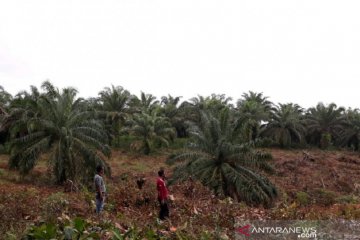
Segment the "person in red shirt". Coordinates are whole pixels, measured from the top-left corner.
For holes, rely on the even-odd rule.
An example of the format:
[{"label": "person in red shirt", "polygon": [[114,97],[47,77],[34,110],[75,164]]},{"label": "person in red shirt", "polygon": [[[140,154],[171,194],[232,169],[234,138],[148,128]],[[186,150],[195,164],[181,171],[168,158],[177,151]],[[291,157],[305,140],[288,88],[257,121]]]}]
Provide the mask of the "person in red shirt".
[{"label": "person in red shirt", "polygon": [[159,216],[160,220],[164,220],[164,219],[169,217],[168,197],[168,190],[166,186],[165,179],[165,173],[163,169],[160,169],[158,172],[157,184],[158,198],[160,205],[160,209]]}]

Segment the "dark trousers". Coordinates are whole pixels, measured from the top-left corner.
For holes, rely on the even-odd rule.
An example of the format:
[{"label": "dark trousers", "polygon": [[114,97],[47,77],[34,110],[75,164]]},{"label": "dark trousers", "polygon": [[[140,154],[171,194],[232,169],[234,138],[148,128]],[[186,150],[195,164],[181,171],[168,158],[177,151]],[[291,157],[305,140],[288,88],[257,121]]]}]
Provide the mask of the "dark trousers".
[{"label": "dark trousers", "polygon": [[159,217],[161,220],[165,220],[164,219],[169,217],[169,209],[167,201],[166,201],[163,203],[162,204],[160,200],[159,199],[160,207]]}]

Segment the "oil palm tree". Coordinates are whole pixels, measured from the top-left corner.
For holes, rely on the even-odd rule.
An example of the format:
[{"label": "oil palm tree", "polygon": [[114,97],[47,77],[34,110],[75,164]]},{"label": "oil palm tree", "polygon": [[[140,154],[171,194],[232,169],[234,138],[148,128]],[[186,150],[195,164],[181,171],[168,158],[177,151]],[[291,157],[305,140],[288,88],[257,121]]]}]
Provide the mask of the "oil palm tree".
[{"label": "oil palm tree", "polygon": [[143,92],[141,92],[140,98],[133,96],[131,99],[130,105],[132,109],[132,112],[136,113],[140,113],[143,112],[149,114],[150,114],[159,107],[159,103],[160,103],[155,96],[151,94],[147,94]]},{"label": "oil palm tree", "polygon": [[66,88],[61,91],[51,85],[45,86],[46,82],[42,87],[48,90],[39,96],[34,104],[36,104],[33,114],[28,114],[24,111],[20,118],[15,122],[12,128],[23,129],[27,130],[24,135],[18,135],[11,143],[11,156],[9,160],[9,166],[19,170],[22,174],[26,174],[33,169],[42,154],[46,153],[50,153],[49,163],[52,167],[55,178],[58,183],[62,183],[68,179],[75,181],[85,181],[94,171],[96,165],[102,164],[109,174],[109,168],[105,160],[110,154],[110,149],[106,143],[107,137],[102,125],[99,121],[95,120],[92,112],[87,111],[86,106],[81,98],[76,98],[77,91],[72,88]]},{"label": "oil palm tree", "polygon": [[130,101],[132,97],[129,91],[125,90],[123,87],[119,86],[116,87],[112,85],[111,88],[105,87],[103,91],[99,92],[98,105],[97,112],[100,118],[104,119],[105,125],[108,132],[110,136],[111,143],[114,139],[118,139],[119,133],[123,123],[124,123],[126,116],[129,112],[129,107]]},{"label": "oil palm tree", "polygon": [[339,137],[339,134],[343,129],[345,123],[345,119],[343,114],[345,110],[342,106],[338,108],[336,104],[332,103],[328,105],[324,105],[323,103],[318,103],[316,107],[313,107],[307,110],[306,119],[307,129],[309,136],[309,141],[315,144],[317,144],[321,147],[325,148]]},{"label": "oil palm tree", "polygon": [[170,141],[175,137],[175,130],[172,126],[168,118],[161,116],[155,111],[150,114],[142,112],[143,113],[137,113],[133,115],[132,119],[129,119],[127,122],[128,127],[124,128],[123,131],[140,138],[142,143],[141,147],[146,155],[150,154],[156,144],[168,146]]},{"label": "oil palm tree", "polygon": [[271,117],[270,121],[262,126],[262,135],[271,137],[278,144],[283,147],[288,147],[295,142],[299,143],[303,143],[305,139],[304,138],[306,131],[305,124],[303,116],[303,109],[299,105],[290,103],[291,104],[280,104],[275,109]]},{"label": "oil palm tree", "polygon": [[177,137],[185,137],[186,135],[186,125],[185,127],[186,115],[184,109],[185,105],[181,104],[180,103],[181,97],[174,97],[170,95],[166,96],[161,97],[161,112],[164,116],[168,118],[174,128],[176,129]]},{"label": "oil palm tree", "polygon": [[8,112],[8,109],[7,109],[10,105],[10,103],[12,99],[12,95],[6,91],[4,89],[1,85],[0,88],[0,115],[5,114]]},{"label": "oil palm tree", "polygon": [[264,96],[262,92],[260,93],[250,91],[247,93],[242,94],[242,98],[237,101],[237,107],[239,108],[244,104],[248,102],[255,102],[262,106],[263,106],[265,112],[269,113],[270,112],[273,110],[273,103],[267,99],[269,98],[265,96]]},{"label": "oil palm tree", "polygon": [[206,96],[206,97],[199,95],[196,97],[192,98],[188,101],[183,102],[181,106],[183,112],[186,116],[186,120],[191,121],[196,123],[200,123],[201,115],[200,117],[200,112],[203,111],[211,112],[214,116],[218,116],[223,109],[228,108],[233,108],[233,105],[230,103],[232,99],[231,97],[228,97],[224,94],[211,94],[210,96]]},{"label": "oil palm tree", "polygon": [[12,99],[12,95],[6,91],[4,89],[1,85],[0,88],[0,145],[5,143],[7,141],[8,137],[9,133],[8,135],[9,117],[10,117],[9,112]]},{"label": "oil palm tree", "polygon": [[258,103],[253,101],[244,102],[235,112],[237,130],[241,132],[243,138],[247,141],[254,141],[259,136],[260,128],[262,122],[269,119],[269,113],[265,111],[265,107]]},{"label": "oil palm tree", "polygon": [[248,141],[254,141],[259,136],[261,123],[268,121],[273,110],[274,110],[272,102],[268,101],[268,98],[261,93],[256,93],[251,91],[248,93],[243,93],[242,98],[237,101],[236,115],[237,121],[237,128],[242,128],[241,130],[243,137]]},{"label": "oil palm tree", "polygon": [[[10,105],[8,114],[6,114],[2,122],[2,129],[5,131],[9,131],[12,137],[17,137],[26,135],[28,131],[25,123],[25,119],[36,116],[38,113],[38,107],[37,103],[41,95],[37,87],[33,86],[30,86],[30,92],[24,91],[19,92],[12,100]],[[44,82],[43,87],[45,91],[48,86],[48,82]],[[50,93],[52,89],[48,89]],[[22,124],[19,123],[23,120]]]},{"label": "oil palm tree", "polygon": [[129,103],[131,96],[130,92],[120,86],[116,86],[116,88],[113,84],[110,89],[110,87],[105,87],[104,90],[100,91],[99,94],[99,100],[101,104],[101,108],[105,111],[112,113],[114,113],[114,115],[122,115],[122,113],[126,112],[129,107]]},{"label": "oil palm tree", "polygon": [[274,185],[265,177],[259,174],[258,171],[263,170],[271,172],[272,168],[268,162],[272,155],[254,149],[252,143],[236,144],[234,140],[237,136],[234,130],[235,127],[231,120],[228,108],[224,109],[218,119],[210,113],[201,112],[201,123],[193,125],[190,129],[191,141],[186,149],[179,153],[169,158],[168,164],[177,164],[174,170],[173,181],[185,180],[191,177],[197,179],[216,193],[242,200],[249,204],[254,205],[262,204],[266,205],[270,205],[277,195],[277,191]]},{"label": "oil palm tree", "polygon": [[198,97],[193,98],[190,100],[193,106],[196,106],[197,110],[201,110],[212,111],[214,115],[215,114],[219,113],[221,110],[227,107],[233,107],[230,103],[232,99],[231,97],[226,97],[226,95],[224,94],[211,94],[210,96],[206,96],[206,97],[199,95],[198,96]]},{"label": "oil palm tree", "polygon": [[345,114],[345,122],[344,127],[340,134],[339,143],[342,146],[346,146],[351,147],[355,150],[359,150],[360,138],[360,114],[359,109],[348,109]]}]

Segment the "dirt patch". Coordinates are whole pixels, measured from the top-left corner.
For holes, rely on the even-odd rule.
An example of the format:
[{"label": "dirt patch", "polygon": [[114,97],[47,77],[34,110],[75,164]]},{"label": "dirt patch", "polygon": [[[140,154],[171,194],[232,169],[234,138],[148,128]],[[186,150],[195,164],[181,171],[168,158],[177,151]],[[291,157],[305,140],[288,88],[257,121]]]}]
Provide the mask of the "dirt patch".
[{"label": "dirt patch", "polygon": [[342,151],[326,151],[316,150],[308,151],[311,156],[311,160],[304,159],[303,152],[301,151],[290,151],[273,149],[269,151],[272,153],[274,159],[273,161],[277,174],[270,177],[280,188],[287,192],[305,191],[317,188],[322,188],[342,194],[348,194],[355,190],[355,183],[360,183],[360,167],[356,167],[360,163],[360,159],[359,155],[352,152]]}]

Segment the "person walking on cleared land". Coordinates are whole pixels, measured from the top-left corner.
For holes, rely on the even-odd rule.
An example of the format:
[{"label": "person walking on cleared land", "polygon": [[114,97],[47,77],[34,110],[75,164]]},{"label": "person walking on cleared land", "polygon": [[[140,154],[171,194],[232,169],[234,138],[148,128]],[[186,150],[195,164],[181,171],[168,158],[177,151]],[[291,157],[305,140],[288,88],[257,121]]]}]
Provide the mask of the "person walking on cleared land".
[{"label": "person walking on cleared land", "polygon": [[160,204],[160,209],[159,216],[160,220],[164,220],[169,217],[168,197],[168,190],[166,186],[165,179],[165,173],[163,169],[160,169],[158,172],[157,185],[158,196],[158,200]]},{"label": "person walking on cleared land", "polygon": [[103,166],[99,165],[96,169],[96,174],[94,178],[95,187],[96,191],[96,213],[100,214],[104,207],[105,198],[106,192],[106,187],[103,178],[104,170]]}]

